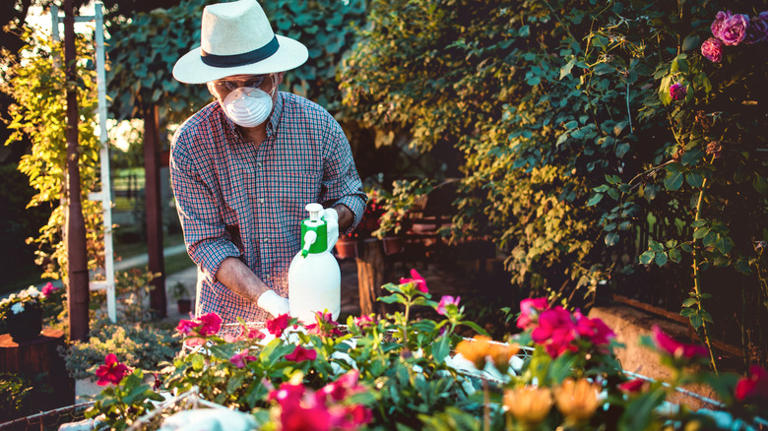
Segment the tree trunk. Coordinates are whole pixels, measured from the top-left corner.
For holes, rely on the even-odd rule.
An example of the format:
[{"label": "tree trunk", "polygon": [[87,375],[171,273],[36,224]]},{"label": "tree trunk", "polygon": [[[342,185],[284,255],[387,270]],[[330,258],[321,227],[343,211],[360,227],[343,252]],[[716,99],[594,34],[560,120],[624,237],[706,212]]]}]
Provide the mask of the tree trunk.
[{"label": "tree trunk", "polygon": [[66,139],[67,143],[67,163],[69,199],[67,210],[68,291],[68,301],[70,333],[70,339],[83,341],[87,340],[89,329],[89,276],[87,266],[86,241],[85,223],[82,211],[80,179],[78,164],[79,155],[78,150],[78,120],[79,114],[75,84],[68,84],[77,82],[75,33],[74,32],[74,12],[72,0],[65,0],[64,4],[65,16],[64,24],[65,34],[64,41],[66,81],[67,119]]},{"label": "tree trunk", "polygon": [[373,239],[367,239],[360,242],[356,259],[357,266],[359,297],[361,314],[369,314],[374,312],[383,313],[384,309],[383,305],[376,301],[381,291],[381,287],[384,283],[385,277],[390,271],[388,269],[388,262],[385,258],[380,241]]},{"label": "tree trunk", "polygon": [[157,317],[166,317],[167,302],[165,288],[165,273],[164,264],[161,195],[159,172],[159,147],[158,110],[156,105],[143,106],[144,128],[145,190],[146,224],[149,271],[153,273],[158,273],[162,275],[152,281],[153,288],[150,294],[150,306]]}]

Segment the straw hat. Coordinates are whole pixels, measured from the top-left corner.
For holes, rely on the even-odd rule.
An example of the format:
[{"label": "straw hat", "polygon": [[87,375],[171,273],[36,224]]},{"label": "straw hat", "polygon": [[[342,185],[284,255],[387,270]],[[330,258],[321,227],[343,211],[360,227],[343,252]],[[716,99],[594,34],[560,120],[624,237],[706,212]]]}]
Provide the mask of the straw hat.
[{"label": "straw hat", "polygon": [[203,12],[201,30],[201,46],[190,51],[178,60],[173,69],[173,77],[182,83],[199,84],[233,75],[274,73],[292,69],[301,65],[308,59],[308,50],[303,44],[293,39],[274,33],[268,19],[260,5],[254,0],[241,0],[233,2],[212,4],[205,7]]}]

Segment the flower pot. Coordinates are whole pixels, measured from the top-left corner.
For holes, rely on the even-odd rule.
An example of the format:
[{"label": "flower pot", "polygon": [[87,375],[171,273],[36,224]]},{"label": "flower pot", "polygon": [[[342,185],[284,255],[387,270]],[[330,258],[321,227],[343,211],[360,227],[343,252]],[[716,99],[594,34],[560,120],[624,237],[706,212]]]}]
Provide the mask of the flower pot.
[{"label": "flower pot", "polygon": [[8,313],[6,322],[8,331],[15,342],[29,341],[38,337],[42,329],[42,309],[38,307],[27,306],[23,312],[16,314]]},{"label": "flower pot", "polygon": [[403,251],[403,242],[401,238],[397,237],[384,237],[382,241],[383,250],[385,255],[393,255],[399,253]]},{"label": "flower pot", "polygon": [[349,238],[339,238],[335,245],[336,255],[339,259],[344,259],[357,257],[358,253],[357,246],[357,240]]},{"label": "flower pot", "polygon": [[192,300],[190,299],[178,299],[177,301],[177,305],[179,314],[183,314],[184,315],[189,314],[192,309]]}]

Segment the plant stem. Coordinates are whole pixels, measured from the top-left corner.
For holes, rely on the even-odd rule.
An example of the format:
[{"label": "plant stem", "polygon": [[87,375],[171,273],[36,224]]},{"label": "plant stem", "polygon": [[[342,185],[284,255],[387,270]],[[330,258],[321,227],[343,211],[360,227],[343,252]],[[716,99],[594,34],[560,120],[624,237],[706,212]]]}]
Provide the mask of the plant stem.
[{"label": "plant stem", "polygon": [[486,379],[482,379],[483,384],[484,398],[483,426],[483,431],[489,431],[490,427],[490,423],[489,396],[488,384]]},{"label": "plant stem", "polygon": [[[697,252],[695,246],[692,253],[693,261],[694,287],[696,296],[698,312],[701,318],[702,330],[707,348],[709,353],[712,367],[715,374],[718,374],[717,368],[710,339],[708,334],[706,321],[703,317],[702,313],[703,312],[700,283],[700,272],[698,271]],[[699,220],[705,187],[708,179],[704,177],[696,206],[694,224]],[[713,154],[710,164],[714,162],[715,157]]]}]

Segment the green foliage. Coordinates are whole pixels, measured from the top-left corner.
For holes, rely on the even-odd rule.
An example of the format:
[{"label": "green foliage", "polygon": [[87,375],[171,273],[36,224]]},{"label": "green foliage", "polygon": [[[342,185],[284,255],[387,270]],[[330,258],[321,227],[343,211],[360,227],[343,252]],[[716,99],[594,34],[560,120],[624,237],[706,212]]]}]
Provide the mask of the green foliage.
[{"label": "green foliage", "polygon": [[22,416],[32,411],[32,404],[29,398],[32,393],[33,389],[32,383],[22,376],[15,374],[3,372],[0,376],[0,400],[4,400],[0,405],[0,417],[10,419]]},{"label": "green foliage", "polygon": [[165,400],[162,396],[153,391],[150,385],[145,383],[143,371],[136,370],[123,378],[120,385],[108,387],[96,396],[95,404],[85,411],[85,418],[92,418],[98,416],[101,423],[96,429],[110,429],[123,430],[130,426],[136,418],[141,417],[153,408],[152,401],[156,402]]},{"label": "green foliage", "polygon": [[79,37],[77,41],[77,82],[66,83],[62,66],[63,56],[60,45],[28,31],[23,38],[29,42],[23,49],[24,58],[15,62],[11,56],[6,57],[7,64],[3,67],[3,78],[0,89],[16,101],[9,108],[10,123],[7,128],[12,131],[5,145],[28,139],[32,144],[30,153],[23,156],[17,168],[27,176],[36,193],[28,203],[28,207],[43,207],[52,209],[46,225],[42,226],[37,237],[27,239],[27,243],[34,243],[38,246],[36,263],[44,268],[43,277],[58,278],[66,275],[67,260],[63,238],[67,203],[66,176],[66,89],[69,84],[76,89],[80,116],[78,144],[83,213],[85,221],[89,269],[96,268],[103,259],[103,232],[101,203],[87,200],[88,193],[99,190],[99,168],[98,157],[100,144],[94,133],[93,123],[97,101],[95,72],[85,60],[93,56],[93,43]]},{"label": "green foliage", "polygon": [[127,323],[113,324],[107,320],[92,322],[89,342],[76,342],[60,352],[64,358],[67,370],[72,377],[78,379],[93,377],[96,366],[103,363],[105,356],[110,353],[114,353],[120,360],[130,367],[148,370],[157,370],[161,362],[171,360],[180,349],[180,342],[173,329],[164,329],[145,323]]},{"label": "green foliage", "polygon": [[[700,276],[704,292],[716,288],[732,274],[740,278],[741,303],[746,304],[737,324],[744,334],[751,333],[749,343],[764,351],[768,338],[757,328],[760,315],[764,321],[768,309],[752,306],[766,302],[752,273],[758,263],[752,241],[765,241],[766,162],[760,154],[766,139],[762,130],[766,115],[762,83],[767,77],[760,52],[765,44],[729,46],[722,64],[712,64],[697,52],[718,9],[753,14],[763,9],[748,2],[700,2],[668,3],[571,1],[372,1],[366,27],[360,31],[360,39],[339,72],[346,113],[371,128],[408,132],[408,149],[436,157],[448,168],[424,173],[436,179],[453,169],[460,171],[462,185],[454,202],[454,237],[489,235],[507,255],[506,266],[515,285],[550,291],[576,305],[581,302],[576,290],[591,298],[600,284],[642,286],[648,282],[639,262],[663,266],[659,274],[670,279],[693,278],[688,269],[695,249],[698,269],[727,268],[722,277],[710,272]],[[684,98],[673,102],[668,89],[675,82],[687,86]],[[650,231],[664,248],[644,253]],[[692,282],[669,294],[670,299],[686,296]],[[444,156],[458,151],[463,155],[458,160]]]},{"label": "green foliage", "polygon": [[[111,108],[118,120],[141,116],[140,109],[155,104],[160,108],[160,117],[169,123],[180,123],[212,98],[204,85],[187,85],[175,81],[170,73],[177,59],[200,43],[200,23],[203,7],[210,2],[202,0],[187,0],[174,7],[138,13],[130,17],[111,17],[109,24],[110,37],[108,50],[111,66],[108,74],[109,92],[113,97]],[[354,38],[354,26],[360,24],[364,16],[365,4],[363,0],[340,2],[333,0],[277,0],[264,2],[263,6],[275,32],[297,39],[309,48],[309,59],[307,64],[287,74],[284,82],[286,89],[306,96],[331,110],[338,109],[338,95],[334,83],[335,67]]]}]

